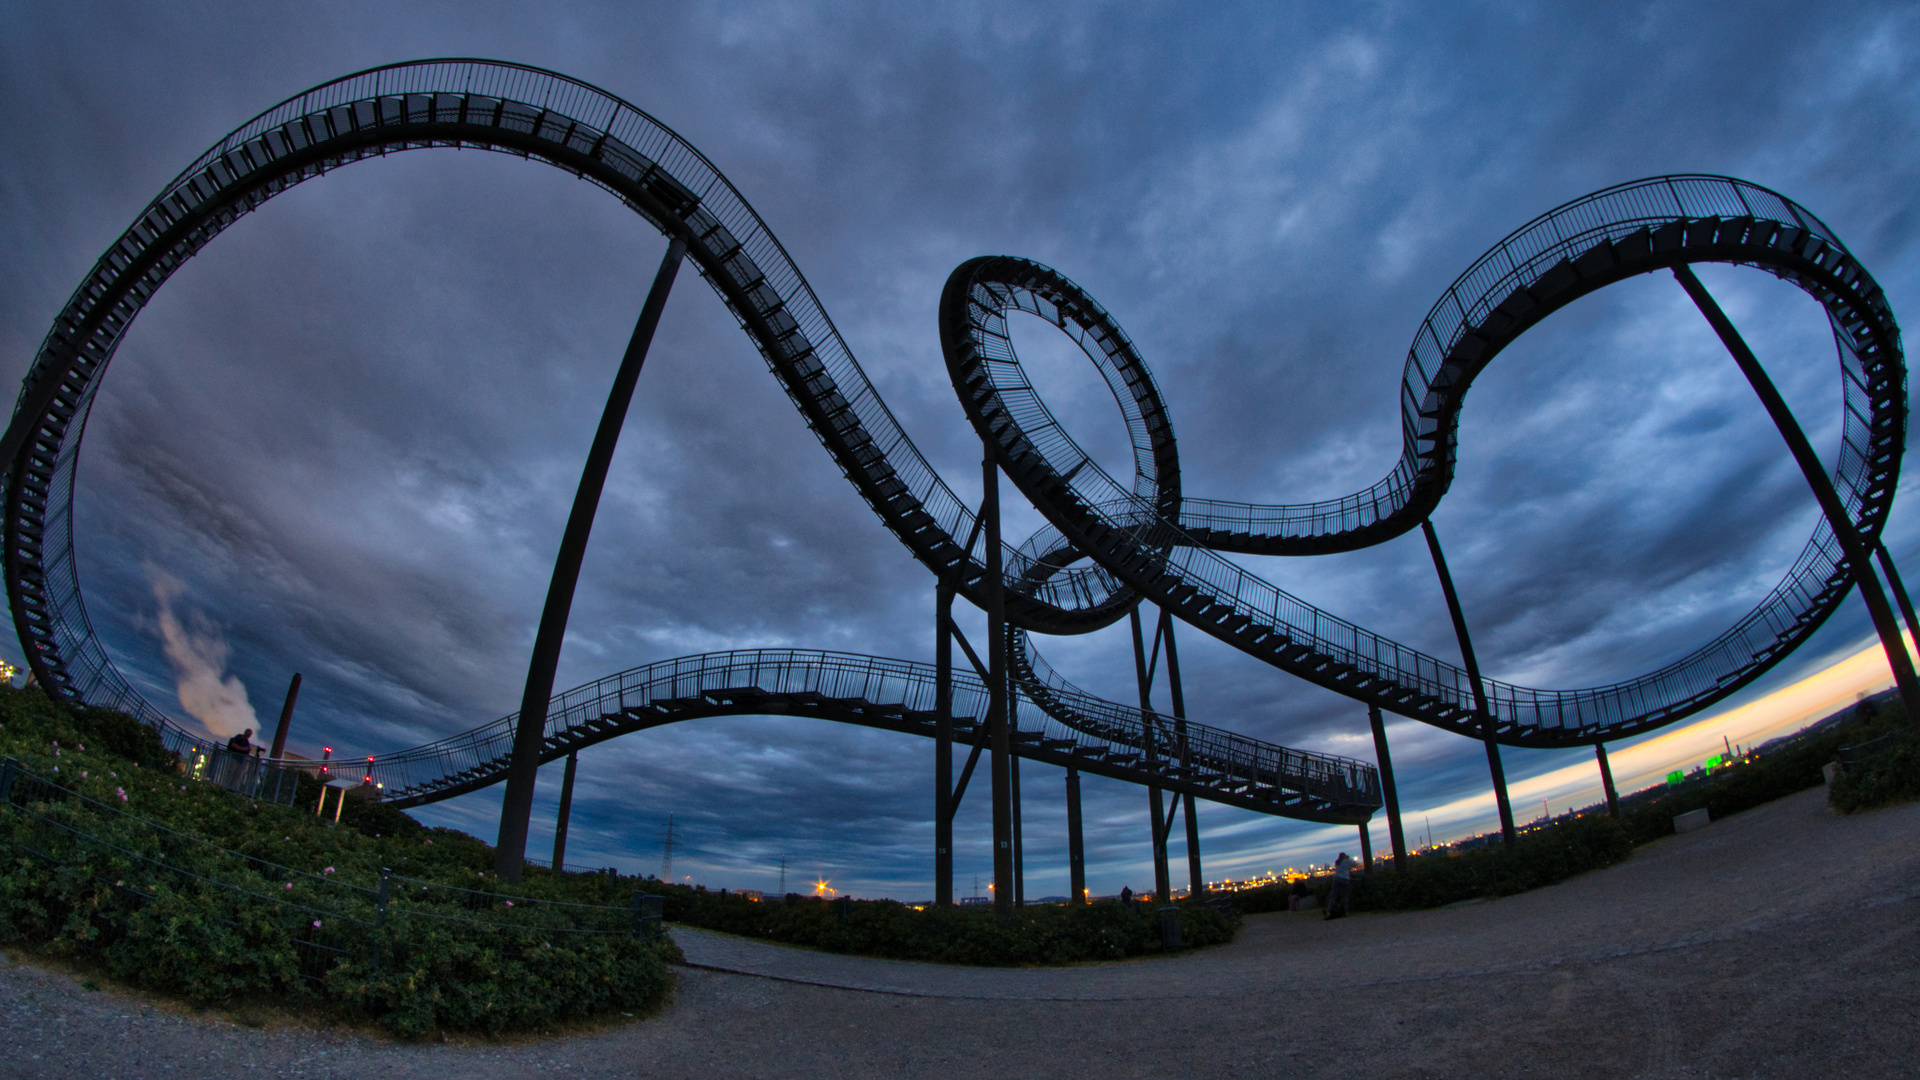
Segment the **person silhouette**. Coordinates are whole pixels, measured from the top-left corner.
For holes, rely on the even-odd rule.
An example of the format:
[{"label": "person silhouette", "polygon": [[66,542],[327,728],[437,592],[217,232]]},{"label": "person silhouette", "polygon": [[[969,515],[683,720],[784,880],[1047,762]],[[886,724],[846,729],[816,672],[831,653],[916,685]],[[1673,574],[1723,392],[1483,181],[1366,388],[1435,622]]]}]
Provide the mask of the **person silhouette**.
[{"label": "person silhouette", "polygon": [[1337,857],[1327,911],[1324,918],[1329,920],[1343,917],[1349,913],[1351,880],[1351,868],[1354,861],[1344,850]]}]

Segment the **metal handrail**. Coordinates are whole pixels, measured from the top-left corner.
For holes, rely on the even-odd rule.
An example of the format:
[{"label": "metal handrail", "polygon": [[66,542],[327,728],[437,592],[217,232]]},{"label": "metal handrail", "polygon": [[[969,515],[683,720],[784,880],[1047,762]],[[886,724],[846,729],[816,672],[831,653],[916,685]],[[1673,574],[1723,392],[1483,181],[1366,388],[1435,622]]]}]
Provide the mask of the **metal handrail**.
[{"label": "metal handrail", "polygon": [[[769,696],[808,695],[897,713],[931,716],[937,704],[938,672],[934,666],[913,661],[826,651],[782,648],[725,651],[663,660],[602,678],[555,695],[548,712],[544,738],[552,756],[560,756],[584,737],[598,737],[609,718],[648,714],[686,703],[703,716],[722,711],[753,712]],[[1187,754],[1176,761],[1165,733],[1173,722],[1088,695],[1054,676],[1037,656],[1026,650],[1013,713],[1015,733],[1071,743],[1077,753],[1131,754],[1164,761],[1166,769],[1199,769],[1219,784],[1306,795],[1332,806],[1367,808],[1382,804],[1374,766],[1354,759],[1281,747],[1193,721],[1184,721]],[[466,790],[477,782],[503,775],[511,753],[517,713],[431,743],[375,757],[364,767],[385,798],[424,803]],[[952,715],[970,729],[985,721],[989,688],[974,675],[955,672],[952,684]]]},{"label": "metal handrail", "polygon": [[[1123,616],[1143,593],[1256,657],[1427,722],[1458,728],[1473,699],[1461,668],[1328,615],[1209,550],[1334,550],[1373,543],[1419,523],[1451,480],[1459,394],[1487,357],[1471,355],[1477,334],[1522,315],[1533,294],[1589,256],[1659,229],[1713,233],[1722,221],[1769,230],[1739,256],[1806,287],[1828,308],[1841,356],[1847,422],[1835,479],[1864,538],[1875,539],[1890,503],[1904,441],[1905,372],[1895,324],[1878,287],[1822,222],[1773,191],[1725,177],[1684,176],[1635,181],[1571,202],[1521,227],[1480,258],[1441,296],[1414,338],[1401,384],[1403,456],[1386,478],[1364,491],[1322,503],[1268,507],[1185,498],[1178,488],[1171,433],[1150,373],[1120,326],[1083,292],[981,285],[970,298],[987,317],[974,341],[988,383],[955,385],[983,433],[992,425],[978,410],[990,400],[1010,424],[995,434],[1010,470],[1074,461],[1072,480],[1036,499],[1053,529],[1025,545],[1003,544],[1008,618],[1040,632],[1086,632]],[[71,503],[82,429],[108,363],[138,312],[175,270],[228,225],[282,191],[347,163],[419,146],[475,147],[547,160],[611,191],[664,232],[684,239],[703,276],[737,317],[804,418],[883,522],[945,583],[978,602],[985,596],[985,562],[959,538],[975,535],[975,514],[936,473],[888,409],[784,247],[726,178],[691,145],[632,104],[551,71],[479,60],[434,60],[369,69],[294,96],[235,129],[175,178],[97,262],[55,321],[26,378],[6,435],[6,560],[17,629],[36,677],[57,696],[125,710],[158,727],[170,744],[197,744],[134,690],[108,657],[85,611],[74,554]],[[1595,741],[1672,722],[1732,693],[1805,640],[1841,601],[1848,568],[1823,520],[1785,580],[1734,628],[1677,662],[1630,681],[1564,692],[1490,681],[1487,688],[1502,740],[1542,745]],[[1123,485],[1090,463],[1026,384],[1003,322],[1007,310],[1024,310],[1070,333],[1116,388],[1135,448],[1135,474]]]}]

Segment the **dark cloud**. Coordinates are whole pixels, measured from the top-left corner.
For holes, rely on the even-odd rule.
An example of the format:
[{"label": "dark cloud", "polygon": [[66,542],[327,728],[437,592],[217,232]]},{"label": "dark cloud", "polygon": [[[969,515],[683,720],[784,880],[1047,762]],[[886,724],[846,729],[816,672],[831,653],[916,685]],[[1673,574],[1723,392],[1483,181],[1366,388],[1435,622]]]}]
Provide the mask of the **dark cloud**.
[{"label": "dark cloud", "polygon": [[[880,5],[267,6],[70,4],[8,7],[0,27],[0,376],[17,379],[68,292],[153,193],[207,145],[269,104],[352,69],[427,55],[485,55],[554,67],[640,104],[701,148],[757,207],[801,265],[896,414],[963,498],[978,493],[978,451],[948,386],[932,325],[940,286],[955,263],[985,251],[1033,256],[1083,282],[1143,346],[1171,406],[1190,494],[1295,502],[1357,490],[1386,473],[1398,452],[1396,382],[1412,331],[1451,279],[1504,234],[1558,203],[1615,182],[1669,171],[1729,172],[1781,189],[1825,217],[1866,261],[1901,313],[1920,308],[1920,19],[1900,4],[1639,4],[1537,11],[1386,4],[1328,9],[980,5],[936,11]],[[306,673],[296,742],[389,751],[510,712],[581,460],[661,241],[591,185],[510,157],[438,150],[354,166],[280,197],[218,239],[163,290],[130,333],[92,417],[77,516],[90,615],[128,676],[166,708],[176,705],[147,563],[187,585],[176,605],[222,631],[256,708],[270,714],[292,670]],[[1581,302],[1529,335],[1488,371],[1467,403],[1456,486],[1436,517],[1490,674],[1544,687],[1626,678],[1678,657],[1732,623],[1775,583],[1811,531],[1812,501],[1745,386],[1672,283],[1645,278]],[[561,669],[563,686],[675,654],[788,643],[925,659],[931,654],[931,582],[840,477],[719,304],[686,273],[663,322],[603,500]],[[784,855],[792,887],[818,873],[856,890],[918,899],[929,891],[930,748],[900,736],[788,719],[733,719],[633,735],[583,756],[573,860],[653,868],[668,813],[686,844],[675,866],[717,884],[772,888]],[[1187,632],[1182,653],[1193,714],[1261,738],[1370,758],[1362,710]],[[1445,658],[1456,649],[1418,536],[1347,556],[1246,562],[1304,599]],[[1734,271],[1708,276],[1826,453],[1837,443],[1839,410],[1830,341],[1816,312],[1777,283]],[[1329,854],[1347,835],[1205,806],[1209,868],[1239,874]],[[1145,806],[1136,788],[1089,780],[1086,811],[1095,890],[1146,883]],[[1481,748],[1415,723],[1391,728],[1410,813],[1485,785]],[[1059,775],[1030,766],[1026,820],[1033,895],[1065,890]],[[1041,646],[1077,683],[1124,700],[1132,685],[1124,628]],[[1098,385],[1070,373],[1049,390],[1088,444],[1113,449]],[[1760,691],[1865,638],[1866,618],[1851,605]],[[985,797],[971,795],[961,814],[960,886],[987,866]],[[497,791],[425,812],[490,837]],[[1903,560],[1920,548],[1913,518],[1896,508],[1888,540]],[[1560,766],[1568,755],[1509,752],[1511,776]],[[1032,334],[1030,359],[1060,355]]]}]

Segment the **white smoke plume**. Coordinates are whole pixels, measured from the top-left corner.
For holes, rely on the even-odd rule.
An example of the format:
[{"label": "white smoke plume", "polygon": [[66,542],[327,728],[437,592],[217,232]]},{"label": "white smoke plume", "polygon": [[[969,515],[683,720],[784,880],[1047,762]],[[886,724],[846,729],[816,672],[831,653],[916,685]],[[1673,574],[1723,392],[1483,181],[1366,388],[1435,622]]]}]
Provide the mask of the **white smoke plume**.
[{"label": "white smoke plume", "polygon": [[178,697],[182,708],[215,736],[228,737],[250,728],[258,734],[259,724],[245,687],[236,675],[225,674],[230,648],[217,628],[196,611],[189,614],[191,626],[184,625],[173,609],[173,601],[187,591],[184,583],[148,562],[143,565],[159,607],[158,623],[164,653],[175,669]]}]

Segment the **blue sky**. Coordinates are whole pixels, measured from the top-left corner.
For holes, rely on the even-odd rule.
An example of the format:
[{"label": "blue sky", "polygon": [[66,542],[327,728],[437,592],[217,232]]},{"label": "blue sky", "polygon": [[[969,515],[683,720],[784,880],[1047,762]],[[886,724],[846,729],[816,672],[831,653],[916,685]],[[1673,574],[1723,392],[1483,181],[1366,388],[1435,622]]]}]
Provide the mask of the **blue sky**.
[{"label": "blue sky", "polygon": [[[1170,404],[1189,495],[1293,503],[1360,490],[1399,454],[1395,388],[1414,328],[1451,280],[1504,234],[1558,203],[1623,180],[1678,171],[1734,174],[1780,190],[1825,218],[1878,278],[1899,315],[1920,309],[1920,17],[1903,5],[1214,5],[583,5],[127,4],[7,5],[0,21],[0,378],[18,379],[71,288],[153,194],[199,152],[269,104],[348,71],[416,57],[478,55],[555,68],[638,104],[707,153],[781,237],[903,424],[959,491],[977,490],[977,448],[948,385],[933,324],[940,286],[955,264],[984,252],[1037,258],[1082,283],[1140,343]],[[169,282],[128,335],[91,419],[77,505],[89,614],[123,669],[157,704],[182,714],[155,583],[178,581],[170,609],[185,632],[227,646],[226,670],[269,720],[293,670],[306,676],[293,744],[379,754],[511,712],[580,462],[663,241],[601,191],[550,168],[498,155],[437,150],[357,165],[291,191],[224,234]],[[1730,624],[1777,581],[1812,529],[1814,502],[1763,412],[1677,285],[1645,277],[1579,302],[1521,340],[1477,384],[1464,412],[1457,483],[1435,516],[1488,674],[1548,688],[1609,683],[1680,656]],[[792,645],[931,659],[933,581],[865,509],[708,290],[686,279],[670,303],[613,465],[560,668],[562,687],[668,656],[739,646]],[[784,854],[791,876],[909,900],[931,894],[931,745],[905,737],[788,719],[742,717],[635,735],[583,754],[570,861],[655,870],[667,813],[686,842],[675,869],[716,885],[772,888]],[[1363,709],[1189,632],[1180,639],[1192,715],[1270,741],[1371,758]],[[1457,652],[1423,544],[1415,535],[1348,556],[1243,562],[1308,601],[1443,657]],[[1758,273],[1703,272],[1829,458],[1839,439],[1838,385],[1830,340],[1813,302]],[[1217,807],[1201,809],[1210,876],[1324,860],[1353,836]],[[1408,814],[1486,789],[1479,745],[1403,720],[1389,727]],[[1096,778],[1086,781],[1090,883],[1097,893],[1151,881],[1141,792]],[[1101,383],[1050,338],[1020,342],[1050,405],[1090,447],[1115,447],[1120,427]],[[1065,891],[1064,821],[1057,770],[1026,769],[1029,895]],[[1124,627],[1041,646],[1077,684],[1125,701],[1133,686]],[[1810,644],[1747,695],[1759,695],[1866,643],[1868,620],[1852,600]],[[958,823],[960,887],[988,868],[986,800],[970,797]],[[420,812],[491,839],[497,792]],[[1507,751],[1515,780],[1562,769],[1588,752]],[[1915,517],[1897,502],[1888,541],[1903,564],[1920,552]],[[533,850],[545,845],[559,773],[542,777]]]}]

